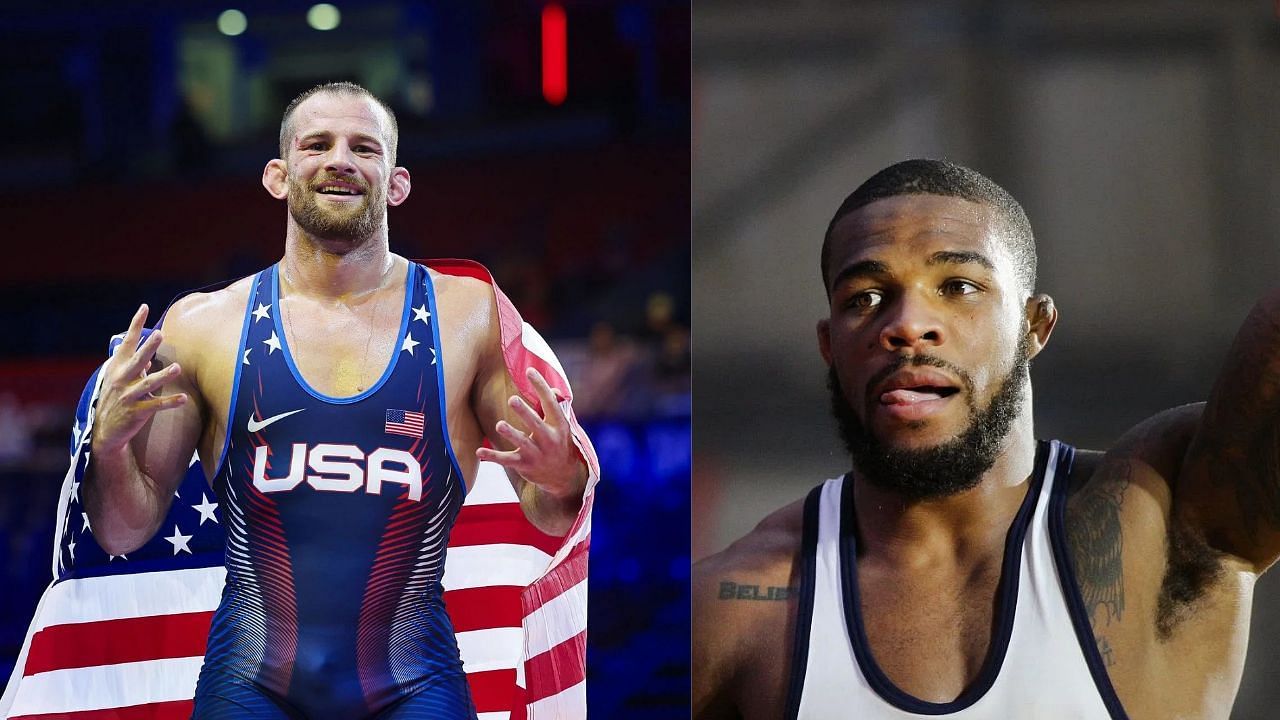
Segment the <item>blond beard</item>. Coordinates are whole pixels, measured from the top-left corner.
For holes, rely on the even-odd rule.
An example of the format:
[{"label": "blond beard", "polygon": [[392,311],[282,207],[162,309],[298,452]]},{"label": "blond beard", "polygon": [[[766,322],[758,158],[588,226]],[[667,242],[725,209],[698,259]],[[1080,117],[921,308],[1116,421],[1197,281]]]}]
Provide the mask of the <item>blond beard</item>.
[{"label": "blond beard", "polygon": [[322,208],[314,188],[289,176],[288,206],[290,214],[301,229],[313,238],[350,241],[356,246],[374,235],[386,217],[385,191],[371,187],[366,188],[360,204],[355,208],[344,210],[340,208],[332,209]]}]

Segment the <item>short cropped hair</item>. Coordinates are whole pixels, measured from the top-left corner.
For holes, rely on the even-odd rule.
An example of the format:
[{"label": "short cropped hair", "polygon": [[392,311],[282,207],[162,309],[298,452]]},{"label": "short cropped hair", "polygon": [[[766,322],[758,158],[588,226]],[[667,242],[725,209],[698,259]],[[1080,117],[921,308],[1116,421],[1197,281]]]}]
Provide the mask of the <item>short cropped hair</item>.
[{"label": "short cropped hair", "polygon": [[897,163],[878,172],[853,191],[842,203],[829,224],[823,242],[820,265],[824,287],[830,292],[827,286],[830,260],[830,244],[833,229],[840,220],[850,213],[880,199],[904,195],[927,194],[954,197],[985,205],[995,210],[1006,231],[1007,246],[1013,258],[1018,279],[1028,293],[1034,292],[1037,260],[1034,237],[1027,215],[1021,206],[1007,191],[985,176],[969,168],[946,161],[933,159],[914,159]]},{"label": "short cropped hair", "polygon": [[329,94],[366,97],[377,103],[386,114],[389,121],[389,146],[388,159],[391,165],[395,164],[396,153],[398,141],[398,123],[394,112],[388,104],[365,88],[353,82],[341,81],[319,84],[298,95],[287,105],[282,118],[279,137],[279,152],[282,159],[286,159],[293,131],[292,124],[292,116],[299,105],[312,96],[323,93]]}]

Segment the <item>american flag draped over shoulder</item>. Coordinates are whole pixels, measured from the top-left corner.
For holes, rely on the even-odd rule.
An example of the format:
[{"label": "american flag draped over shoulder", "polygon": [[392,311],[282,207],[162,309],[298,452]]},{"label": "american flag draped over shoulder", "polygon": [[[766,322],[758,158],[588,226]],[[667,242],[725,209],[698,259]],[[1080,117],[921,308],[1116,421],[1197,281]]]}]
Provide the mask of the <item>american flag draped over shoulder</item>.
[{"label": "american flag draped over shoulder", "polygon": [[[78,492],[86,467],[100,374],[95,371],[81,397],[72,434],[72,456],[59,503],[52,568],[54,580],[41,599],[0,704],[0,717],[28,720],[163,720],[188,718],[212,615],[218,604],[225,578],[223,559],[225,537],[212,494],[194,457],[159,532],[139,550],[120,557],[109,556],[96,544]],[[573,415],[565,373],[544,340],[523,320],[483,266],[467,260],[422,261],[440,273],[478,278],[494,287],[505,361],[522,395],[537,407],[537,397],[523,370],[535,366],[558,392],[572,424],[575,443],[588,464],[589,476],[582,509],[570,532],[562,538],[545,535],[527,522],[501,466],[483,462],[451,534],[443,582],[445,597],[480,720],[574,720],[586,717],[585,662],[587,571],[591,508],[600,470],[594,450]]]}]

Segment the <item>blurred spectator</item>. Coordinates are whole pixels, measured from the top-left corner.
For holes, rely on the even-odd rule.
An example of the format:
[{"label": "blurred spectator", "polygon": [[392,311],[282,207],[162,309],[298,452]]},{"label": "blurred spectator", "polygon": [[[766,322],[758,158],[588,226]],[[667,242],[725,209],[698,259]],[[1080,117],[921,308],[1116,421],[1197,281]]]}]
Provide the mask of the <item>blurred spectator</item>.
[{"label": "blurred spectator", "polygon": [[639,364],[639,355],[633,344],[625,338],[619,338],[613,326],[608,321],[599,321],[592,328],[586,348],[574,380],[575,393],[574,404],[576,414],[583,419],[618,416],[623,414],[640,394],[629,389],[629,383]]},{"label": "blurred spectator", "polygon": [[646,305],[645,320],[641,333],[642,338],[656,347],[662,343],[667,334],[671,329],[680,327],[675,318],[675,304],[673,298],[665,292],[655,292],[649,296]]},{"label": "blurred spectator", "polygon": [[33,450],[33,433],[27,413],[14,395],[7,392],[0,395],[0,467],[11,467],[26,463]]},{"label": "blurred spectator", "polygon": [[652,370],[653,393],[652,412],[656,415],[668,416],[687,415],[691,412],[691,345],[689,329],[673,324],[666,331],[659,346]]}]

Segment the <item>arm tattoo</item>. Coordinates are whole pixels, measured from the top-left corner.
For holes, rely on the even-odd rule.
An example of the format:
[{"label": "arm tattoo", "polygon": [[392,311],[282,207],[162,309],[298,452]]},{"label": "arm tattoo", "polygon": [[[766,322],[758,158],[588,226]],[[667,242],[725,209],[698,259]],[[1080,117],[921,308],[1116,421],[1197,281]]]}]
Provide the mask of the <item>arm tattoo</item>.
[{"label": "arm tattoo", "polygon": [[763,591],[760,585],[754,584],[740,584],[730,581],[721,581],[718,596],[719,600],[778,601],[784,601],[799,597],[799,589],[790,587],[767,586]]},{"label": "arm tattoo", "polygon": [[1098,635],[1094,637],[1105,666],[1109,668],[1115,666],[1115,661],[1113,651],[1106,637],[1102,635]]},{"label": "arm tattoo", "polygon": [[1120,512],[1132,475],[1131,460],[1108,461],[1095,478],[1070,499],[1068,507],[1070,520],[1067,531],[1081,596],[1096,633],[1121,619],[1124,609],[1123,558],[1123,542]]}]

